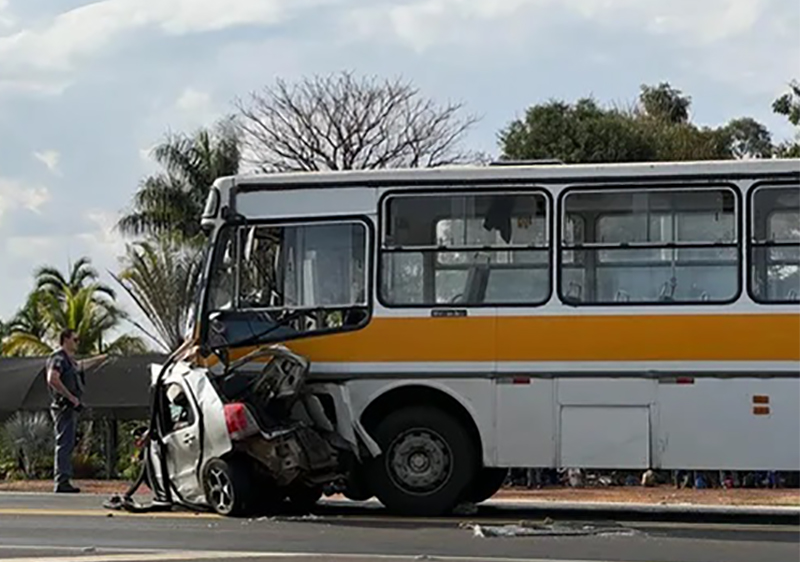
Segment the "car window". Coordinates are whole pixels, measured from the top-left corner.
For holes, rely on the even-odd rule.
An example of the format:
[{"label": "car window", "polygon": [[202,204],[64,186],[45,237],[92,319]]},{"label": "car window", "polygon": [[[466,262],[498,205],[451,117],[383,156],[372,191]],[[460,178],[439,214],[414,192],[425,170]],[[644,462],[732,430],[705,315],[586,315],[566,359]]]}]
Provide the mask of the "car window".
[{"label": "car window", "polygon": [[179,383],[170,383],[165,388],[165,408],[163,413],[165,433],[170,433],[181,429],[193,425],[194,421],[194,413],[189,401],[188,396]]}]

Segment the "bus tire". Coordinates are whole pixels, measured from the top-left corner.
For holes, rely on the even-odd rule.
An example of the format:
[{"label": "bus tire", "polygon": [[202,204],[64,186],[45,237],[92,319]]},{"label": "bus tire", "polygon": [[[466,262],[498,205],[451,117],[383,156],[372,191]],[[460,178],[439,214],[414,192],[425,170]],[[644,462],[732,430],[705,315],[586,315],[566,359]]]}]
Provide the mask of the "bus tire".
[{"label": "bus tire", "polygon": [[477,461],[476,447],[467,430],[456,418],[435,407],[416,406],[404,408],[391,413],[379,422],[372,433],[383,454],[373,459],[367,473],[369,487],[380,501],[391,511],[406,515],[420,515],[433,516],[448,513],[456,506],[475,477]]},{"label": "bus tire", "polygon": [[509,472],[508,468],[498,467],[482,467],[478,472],[473,484],[470,492],[466,497],[467,500],[474,503],[480,503],[487,500],[496,494],[502,487]]}]

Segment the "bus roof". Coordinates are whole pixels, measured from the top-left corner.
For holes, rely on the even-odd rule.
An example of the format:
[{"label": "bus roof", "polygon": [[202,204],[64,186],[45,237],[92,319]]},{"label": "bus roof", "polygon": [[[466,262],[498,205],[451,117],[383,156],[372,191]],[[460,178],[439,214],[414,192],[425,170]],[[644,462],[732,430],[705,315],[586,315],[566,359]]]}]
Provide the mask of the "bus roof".
[{"label": "bus roof", "polygon": [[688,177],[728,179],[784,176],[793,179],[800,179],[800,159],[761,159],[706,161],[615,163],[593,164],[545,164],[486,166],[471,165],[465,166],[446,166],[434,168],[394,168],[371,170],[326,171],[240,174],[219,180],[233,180],[240,191],[308,188],[336,185],[355,187],[385,186],[395,184],[433,184],[470,181],[498,182],[520,180],[552,181],[556,182],[589,180],[595,181],[645,177]]}]

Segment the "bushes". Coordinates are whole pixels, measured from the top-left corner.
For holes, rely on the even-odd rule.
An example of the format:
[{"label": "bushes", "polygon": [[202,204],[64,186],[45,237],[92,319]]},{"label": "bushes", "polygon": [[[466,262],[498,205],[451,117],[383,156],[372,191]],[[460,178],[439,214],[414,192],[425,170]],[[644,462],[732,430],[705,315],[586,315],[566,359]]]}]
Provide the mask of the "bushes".
[{"label": "bushes", "polygon": [[5,479],[16,479],[25,478],[29,479],[52,478],[54,441],[52,423],[47,413],[39,412],[17,412],[12,418],[5,423],[0,431],[0,476]]}]

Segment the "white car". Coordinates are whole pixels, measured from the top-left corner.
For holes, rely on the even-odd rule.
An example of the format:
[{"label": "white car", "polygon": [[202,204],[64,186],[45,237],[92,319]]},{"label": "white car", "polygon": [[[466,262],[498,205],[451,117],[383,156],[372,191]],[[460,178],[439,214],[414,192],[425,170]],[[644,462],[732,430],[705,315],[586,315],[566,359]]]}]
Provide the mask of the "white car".
[{"label": "white car", "polygon": [[[153,409],[149,439],[147,482],[159,502],[213,510],[222,515],[238,515],[250,513],[286,499],[305,510],[319,500],[325,486],[341,482],[358,456],[354,425],[347,420],[337,420],[326,412],[322,396],[313,394],[305,384],[309,366],[306,360],[281,346],[262,348],[233,363],[222,373],[181,362],[171,364],[164,370],[161,365],[151,365]],[[337,402],[337,394],[329,389],[323,394]],[[340,412],[348,410],[332,403],[330,411]]]}]

